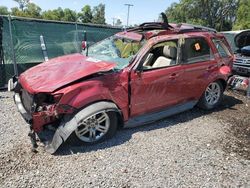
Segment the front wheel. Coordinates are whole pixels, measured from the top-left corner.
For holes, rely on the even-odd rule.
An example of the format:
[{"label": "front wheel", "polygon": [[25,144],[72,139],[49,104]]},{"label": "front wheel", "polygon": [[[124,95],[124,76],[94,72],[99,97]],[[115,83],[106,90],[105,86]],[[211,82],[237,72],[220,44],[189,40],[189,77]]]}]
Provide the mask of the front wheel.
[{"label": "front wheel", "polygon": [[211,83],[207,86],[207,87],[200,100],[198,104],[199,107],[206,110],[210,110],[216,108],[221,102],[223,94],[223,87],[220,81],[216,81]]},{"label": "front wheel", "polygon": [[87,117],[82,117],[78,120],[78,124],[77,127],[68,140],[69,143],[73,145],[80,145],[84,144],[85,145],[89,145],[101,142],[107,139],[112,137],[116,133],[117,127],[117,116],[116,112],[112,111],[97,111],[97,112]]}]

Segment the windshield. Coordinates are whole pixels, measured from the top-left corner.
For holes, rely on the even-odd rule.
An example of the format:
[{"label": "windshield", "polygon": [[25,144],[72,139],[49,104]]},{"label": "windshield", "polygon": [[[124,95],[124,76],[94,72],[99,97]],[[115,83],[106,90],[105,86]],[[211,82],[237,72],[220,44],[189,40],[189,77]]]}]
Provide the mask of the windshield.
[{"label": "windshield", "polygon": [[[115,68],[120,70],[127,66],[134,55],[140,50],[143,45],[143,42],[136,41],[128,39],[121,38],[114,36],[112,36],[89,47],[88,50],[88,56],[95,58],[100,60],[112,62],[116,63],[117,66]],[[83,53],[86,55],[86,49]]]}]

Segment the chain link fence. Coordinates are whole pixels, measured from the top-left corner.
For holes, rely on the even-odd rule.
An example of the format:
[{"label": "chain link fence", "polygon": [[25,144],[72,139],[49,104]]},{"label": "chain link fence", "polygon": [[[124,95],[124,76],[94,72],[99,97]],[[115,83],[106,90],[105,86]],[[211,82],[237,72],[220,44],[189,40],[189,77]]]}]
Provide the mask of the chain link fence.
[{"label": "chain link fence", "polygon": [[64,22],[60,22],[25,18],[5,16],[0,16],[0,88],[5,86],[10,78],[15,74],[19,74],[31,67],[36,65],[44,61],[44,57],[41,45],[40,37],[42,36],[46,45],[47,53],[49,59],[54,57],[74,53],[81,52],[81,43],[84,39],[84,33],[86,30],[87,36],[87,41],[90,45],[110,36],[122,30],[121,28],[102,25],[87,24]]}]

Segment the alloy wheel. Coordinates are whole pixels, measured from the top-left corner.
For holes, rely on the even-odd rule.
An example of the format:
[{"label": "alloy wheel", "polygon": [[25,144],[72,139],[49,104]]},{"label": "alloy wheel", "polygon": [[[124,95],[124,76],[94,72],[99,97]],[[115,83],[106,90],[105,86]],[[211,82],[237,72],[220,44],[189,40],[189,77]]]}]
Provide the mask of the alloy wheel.
[{"label": "alloy wheel", "polygon": [[88,142],[88,143],[95,142],[99,140],[103,137],[105,136],[109,129],[110,125],[110,119],[107,113],[103,111],[102,111],[88,117],[78,122],[78,127],[75,131],[76,135],[81,141]]},{"label": "alloy wheel", "polygon": [[210,84],[207,88],[205,92],[205,96],[206,102],[210,105],[214,105],[219,101],[221,93],[220,85],[216,82],[214,82]]}]

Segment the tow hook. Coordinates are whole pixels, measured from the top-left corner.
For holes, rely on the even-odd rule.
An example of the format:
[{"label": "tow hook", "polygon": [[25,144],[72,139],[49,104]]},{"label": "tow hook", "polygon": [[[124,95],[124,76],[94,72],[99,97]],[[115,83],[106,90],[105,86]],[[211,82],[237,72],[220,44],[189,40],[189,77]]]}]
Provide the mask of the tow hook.
[{"label": "tow hook", "polygon": [[28,134],[28,135],[30,138],[32,146],[31,151],[35,153],[37,153],[37,150],[36,150],[38,146],[36,136],[36,132],[35,134],[34,130],[31,129],[29,133]]}]

